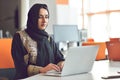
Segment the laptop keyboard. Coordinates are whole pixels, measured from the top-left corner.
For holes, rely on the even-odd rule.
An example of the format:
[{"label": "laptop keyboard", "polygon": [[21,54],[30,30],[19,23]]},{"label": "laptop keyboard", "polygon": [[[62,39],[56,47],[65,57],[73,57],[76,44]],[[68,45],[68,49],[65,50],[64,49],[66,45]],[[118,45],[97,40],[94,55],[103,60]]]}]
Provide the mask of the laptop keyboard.
[{"label": "laptop keyboard", "polygon": [[62,73],[55,70],[51,70],[46,73],[49,73],[60,74]]}]

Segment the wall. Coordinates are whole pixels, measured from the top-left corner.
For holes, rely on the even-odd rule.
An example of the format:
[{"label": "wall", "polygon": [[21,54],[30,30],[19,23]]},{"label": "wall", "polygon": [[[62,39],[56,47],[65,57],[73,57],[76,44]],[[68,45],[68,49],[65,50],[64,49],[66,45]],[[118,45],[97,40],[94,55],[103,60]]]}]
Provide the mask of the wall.
[{"label": "wall", "polygon": [[18,0],[0,0],[0,29],[2,29],[5,37],[5,33],[7,30],[13,35],[17,29],[15,28],[18,27],[15,23],[17,23],[15,21],[17,18],[17,16],[15,18],[15,15],[18,15],[16,13],[15,11],[17,10]]},{"label": "wall", "polygon": [[18,3],[19,9],[18,7],[19,11],[19,18],[20,30],[24,30],[26,27],[27,20],[27,16],[29,8],[29,0],[19,0],[19,5]]},{"label": "wall", "polygon": [[69,24],[74,25],[78,24],[78,16],[77,9],[72,7],[71,8],[69,4],[67,5],[62,5],[58,4],[57,7],[57,24]]}]

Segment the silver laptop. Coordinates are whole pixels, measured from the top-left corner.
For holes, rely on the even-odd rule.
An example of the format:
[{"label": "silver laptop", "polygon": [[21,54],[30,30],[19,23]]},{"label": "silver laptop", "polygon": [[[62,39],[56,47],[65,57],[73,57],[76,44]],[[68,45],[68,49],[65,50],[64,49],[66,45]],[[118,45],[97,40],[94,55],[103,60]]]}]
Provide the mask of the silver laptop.
[{"label": "silver laptop", "polygon": [[78,74],[83,73],[87,73],[91,71],[93,65],[96,58],[97,53],[98,49],[99,46],[78,46],[80,47],[75,47],[69,48],[65,61],[65,63],[61,73],[60,72],[50,71],[46,73],[45,74],[45,75],[50,76],[64,76]]}]

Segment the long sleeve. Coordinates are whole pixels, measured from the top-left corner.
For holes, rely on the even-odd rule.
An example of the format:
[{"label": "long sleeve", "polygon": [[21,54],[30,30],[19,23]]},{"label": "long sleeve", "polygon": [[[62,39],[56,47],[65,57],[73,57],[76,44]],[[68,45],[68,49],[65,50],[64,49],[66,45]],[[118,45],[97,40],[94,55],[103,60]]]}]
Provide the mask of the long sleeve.
[{"label": "long sleeve", "polygon": [[52,38],[50,39],[50,43],[52,46],[55,57],[55,64],[59,64],[58,63],[65,60],[63,55],[59,49],[58,48],[56,44]]},{"label": "long sleeve", "polygon": [[22,42],[19,34],[17,32],[14,36],[12,44],[12,55],[14,62],[16,70],[16,79],[20,79],[25,78],[29,76],[31,76],[39,73],[39,72],[42,67],[41,66],[31,65],[33,64],[28,64],[28,62],[26,62],[29,57],[28,53]]},{"label": "long sleeve", "polygon": [[24,61],[24,55],[28,53],[27,52],[24,46],[23,45],[22,40],[21,42],[20,35],[17,33],[16,33],[13,38],[12,45],[12,50],[11,48],[12,55],[14,62],[16,70],[16,77],[17,79],[26,78],[28,76],[27,73],[27,65]]}]

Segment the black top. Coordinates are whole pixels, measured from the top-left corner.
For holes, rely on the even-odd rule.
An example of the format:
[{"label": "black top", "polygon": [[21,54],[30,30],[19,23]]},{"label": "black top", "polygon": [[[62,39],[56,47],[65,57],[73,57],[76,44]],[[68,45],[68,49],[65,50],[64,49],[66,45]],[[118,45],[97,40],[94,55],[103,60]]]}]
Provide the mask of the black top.
[{"label": "black top", "polygon": [[[12,50],[12,55],[14,62],[16,70],[16,79],[24,78],[28,77],[27,73],[27,69],[28,65],[24,62],[24,55],[26,55],[28,53],[23,44],[20,37],[19,33],[16,33],[13,38],[12,44],[12,48],[11,52]],[[37,66],[41,66],[43,67],[50,63],[52,63],[56,64],[61,61],[64,61],[64,58],[62,54],[57,47],[56,44],[52,38],[50,36],[50,41],[44,39],[41,41],[44,41],[39,43],[46,43],[50,45],[52,51],[48,52],[50,50],[46,50],[49,48],[45,48],[47,47],[43,45],[39,45],[38,48],[37,47],[39,56],[38,58],[37,56],[38,60],[40,56],[40,58],[43,58],[39,60],[46,60],[41,62],[36,63]],[[43,54],[45,53],[45,54],[47,53],[49,54],[43,57]],[[39,51],[39,47],[42,47],[42,51],[40,49]],[[42,55],[41,53],[42,53],[43,53]],[[49,58],[50,57],[52,58]]]}]

